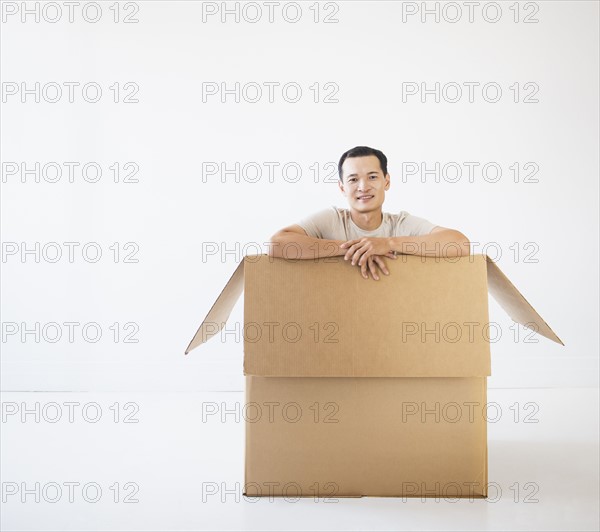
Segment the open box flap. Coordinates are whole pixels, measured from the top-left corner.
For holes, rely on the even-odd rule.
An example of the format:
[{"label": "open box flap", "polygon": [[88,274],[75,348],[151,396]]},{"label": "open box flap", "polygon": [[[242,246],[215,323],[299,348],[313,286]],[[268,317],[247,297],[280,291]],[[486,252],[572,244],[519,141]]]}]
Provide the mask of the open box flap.
[{"label": "open box flap", "polygon": [[491,259],[486,256],[487,262],[488,289],[490,293],[498,303],[502,307],[512,320],[526,327],[559,344],[565,345],[544,320]]},{"label": "open box flap", "polygon": [[242,259],[238,265],[204,320],[197,331],[184,353],[187,354],[196,347],[204,343],[223,328],[242,292],[244,287],[244,260]]}]

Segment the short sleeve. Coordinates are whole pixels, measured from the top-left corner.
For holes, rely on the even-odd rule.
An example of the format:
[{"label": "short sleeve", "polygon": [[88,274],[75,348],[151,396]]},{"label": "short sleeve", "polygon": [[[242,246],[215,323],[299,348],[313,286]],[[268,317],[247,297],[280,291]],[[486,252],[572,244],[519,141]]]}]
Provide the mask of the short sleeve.
[{"label": "short sleeve", "polygon": [[337,213],[334,207],[329,207],[331,208],[323,209],[301,219],[297,224],[305,230],[308,236],[315,238],[323,239],[328,237],[323,235],[329,235],[334,227],[338,217]]},{"label": "short sleeve", "polygon": [[429,220],[403,212],[404,216],[402,217],[399,226],[399,231],[401,233],[395,236],[421,236],[429,234],[433,228],[437,226],[429,221]]}]

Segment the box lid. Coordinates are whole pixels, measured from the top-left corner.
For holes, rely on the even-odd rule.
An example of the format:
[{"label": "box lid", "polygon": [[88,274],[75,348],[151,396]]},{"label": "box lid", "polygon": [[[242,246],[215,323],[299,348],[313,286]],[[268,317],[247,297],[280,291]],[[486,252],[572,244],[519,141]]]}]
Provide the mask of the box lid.
[{"label": "box lid", "polygon": [[541,335],[559,344],[564,345],[562,341],[550,327],[500,269],[494,261],[486,256],[487,264],[487,272],[488,288],[489,292],[510,317],[515,322],[535,331]]},{"label": "box lid", "polygon": [[563,343],[488,256],[478,255],[449,259],[403,255],[386,262],[391,275],[381,275],[379,281],[367,280],[360,275],[360,270],[339,256],[312,260],[288,260],[261,255],[248,255],[239,264],[186,350],[186,354],[222,330],[240,294],[244,289],[244,374],[249,375],[278,376],[451,377],[487,376],[491,373],[488,319],[488,290],[512,319],[557,342]]}]

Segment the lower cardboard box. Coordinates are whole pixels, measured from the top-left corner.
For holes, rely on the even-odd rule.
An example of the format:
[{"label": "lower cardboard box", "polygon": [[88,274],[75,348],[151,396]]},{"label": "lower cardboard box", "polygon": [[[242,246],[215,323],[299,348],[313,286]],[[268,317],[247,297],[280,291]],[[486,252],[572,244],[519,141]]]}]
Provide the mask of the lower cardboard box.
[{"label": "lower cardboard box", "polygon": [[385,496],[459,498],[487,498],[486,377],[458,378],[306,378],[246,376],[246,427],[245,496],[326,497]]}]

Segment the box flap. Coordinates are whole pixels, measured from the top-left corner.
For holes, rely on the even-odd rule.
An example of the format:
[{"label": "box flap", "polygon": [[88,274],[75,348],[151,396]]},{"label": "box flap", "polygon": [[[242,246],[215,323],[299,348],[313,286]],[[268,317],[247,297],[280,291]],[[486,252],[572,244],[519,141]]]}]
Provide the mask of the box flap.
[{"label": "box flap", "polygon": [[487,271],[489,292],[510,317],[514,321],[526,327],[559,344],[565,345],[539,314],[535,310],[493,261],[493,260],[486,256],[487,262]]},{"label": "box flap", "polygon": [[199,328],[184,353],[187,354],[192,350],[203,343],[216,334],[223,328],[229,316],[243,289],[244,283],[244,259],[240,262]]},{"label": "box flap", "polygon": [[390,276],[380,275],[379,281],[363,278],[358,267],[338,256],[311,260],[287,260],[263,255],[245,264],[244,331],[244,371],[246,375],[278,376],[393,377],[461,377],[486,376],[491,374],[489,335],[487,271],[485,256],[479,255],[449,259],[404,255],[386,261]]}]

